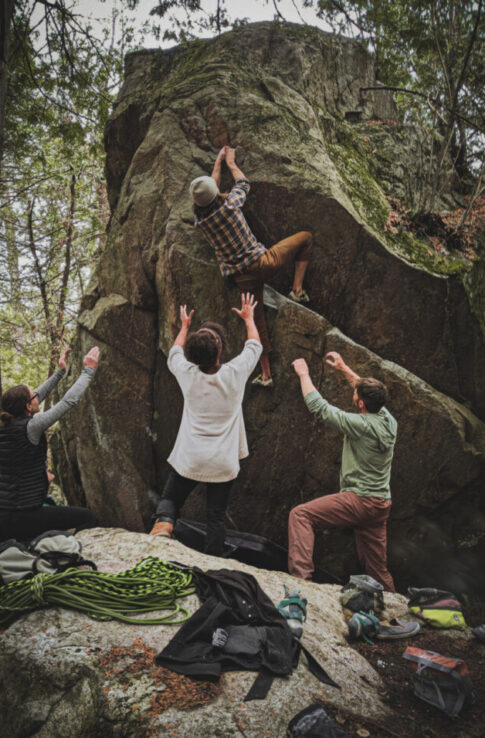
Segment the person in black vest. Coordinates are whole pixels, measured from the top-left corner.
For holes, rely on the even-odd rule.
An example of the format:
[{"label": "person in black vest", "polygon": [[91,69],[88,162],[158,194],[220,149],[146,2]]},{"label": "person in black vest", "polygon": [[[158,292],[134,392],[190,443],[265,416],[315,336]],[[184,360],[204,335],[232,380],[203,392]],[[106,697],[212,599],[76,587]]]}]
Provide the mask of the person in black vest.
[{"label": "person in black vest", "polygon": [[97,522],[92,512],[86,508],[44,505],[48,491],[47,452],[47,442],[45,431],[76,404],[89,385],[95,373],[99,358],[99,348],[94,346],[83,359],[84,368],[80,376],[60,401],[47,411],[40,413],[40,405],[66,373],[66,361],[71,349],[66,350],[60,358],[58,370],[44,383],[33,392],[27,385],[18,385],[6,391],[2,397],[2,410],[0,414],[0,541],[8,539],[28,540],[48,530],[84,529],[97,526]]}]

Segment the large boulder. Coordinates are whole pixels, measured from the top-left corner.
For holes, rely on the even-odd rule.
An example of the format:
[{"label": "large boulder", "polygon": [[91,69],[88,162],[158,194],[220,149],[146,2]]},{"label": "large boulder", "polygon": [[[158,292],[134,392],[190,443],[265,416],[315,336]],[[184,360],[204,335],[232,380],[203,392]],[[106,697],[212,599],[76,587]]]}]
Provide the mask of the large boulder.
[{"label": "large boulder", "polygon": [[[178,305],[183,302],[196,309],[195,323],[211,318],[227,324],[235,352],[242,346],[242,330],[230,308],[239,301],[235,289],[221,278],[211,249],[194,227],[187,185],[195,175],[210,174],[217,149],[226,143],[237,147],[238,162],[252,182],[245,212],[256,235],[267,245],[299,229],[312,230],[316,249],[307,275],[312,311],[276,297],[268,309],[276,387],[272,393],[249,389],[244,405],[251,452],[233,489],[229,514],[234,526],[285,541],[288,510],[300,501],[337,489],[342,438],[312,421],[304,407],[289,363],[300,354],[309,359],[317,385],[334,404],[350,409],[350,393],[339,375],[324,370],[323,357],[327,350],[338,349],[358,372],[383,378],[392,390],[389,408],[400,424],[392,481],[394,507],[391,525],[390,562],[403,586],[415,572],[428,581],[443,583],[443,568],[425,565],[427,547],[449,557],[448,567],[463,591],[477,591],[475,569],[485,526],[480,509],[484,477],[485,427],[466,405],[485,413],[485,356],[483,336],[460,278],[426,255],[427,247],[411,235],[386,232],[389,207],[373,171],[358,127],[376,118],[389,121],[395,114],[391,97],[384,90],[362,94],[361,88],[375,86],[373,60],[354,42],[302,27],[264,24],[244,27],[210,41],[197,41],[169,51],[144,51],[128,57],[125,82],[106,130],[107,174],[112,213],[107,242],[91,292],[84,300],[74,352],[76,369],[85,348],[95,342],[102,346],[102,363],[86,400],[64,418],[57,457],[68,500],[86,500],[103,522],[143,530],[168,469],[165,462],[177,433],[182,401],[176,383],[166,368],[166,356],[178,326]],[[333,532],[320,539],[315,559],[345,575],[355,563],[351,534]],[[406,136],[389,125],[387,135],[395,135],[397,160],[413,169]],[[288,290],[289,274],[282,274],[272,283],[280,293]],[[186,510],[202,518],[202,502],[193,498]],[[232,183],[225,172],[223,190]]]},{"label": "large boulder", "polygon": [[[374,147],[383,149],[381,126],[362,130],[361,123],[377,118],[392,124],[396,116],[391,96],[384,90],[362,91],[376,85],[373,61],[356,42],[302,27],[259,23],[209,41],[201,41],[166,52],[142,52],[128,57],[125,83],[106,131],[107,175],[113,214],[109,252],[104,257],[99,281],[103,291],[120,291],[140,306],[150,299],[138,274],[164,239],[167,245],[169,224],[192,221],[187,186],[193,176],[211,172],[215,150],[225,143],[238,147],[238,160],[253,185],[245,213],[257,237],[268,246],[294,231],[308,229],[314,232],[316,249],[309,275],[309,289],[313,307],[351,337],[387,359],[397,362],[444,392],[469,403],[485,417],[485,344],[480,322],[471,309],[462,281],[456,275],[464,265],[439,262],[429,253],[429,247],[407,233],[389,234],[385,229],[390,208],[383,194],[395,194],[395,185],[384,193],[375,177]],[[409,153],[416,144],[411,132],[387,125],[387,149],[391,138],[397,166],[406,185],[414,183],[420,162]],[[125,244],[124,257],[136,270],[133,277],[120,268],[119,239]],[[143,252],[136,268],[131,260],[137,248]],[[391,176],[377,164],[379,178]],[[199,238],[190,236],[192,249]],[[273,284],[287,287],[282,278]],[[121,143],[127,136],[132,144]]]}]

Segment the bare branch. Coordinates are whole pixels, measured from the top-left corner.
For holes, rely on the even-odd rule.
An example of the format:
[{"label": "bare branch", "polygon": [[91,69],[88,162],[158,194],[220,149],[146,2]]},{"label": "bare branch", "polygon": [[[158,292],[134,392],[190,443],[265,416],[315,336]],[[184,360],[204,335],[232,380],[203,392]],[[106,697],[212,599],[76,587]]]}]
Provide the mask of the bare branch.
[{"label": "bare branch", "polygon": [[[331,0],[331,3],[336,10],[343,15],[347,22],[348,26],[352,27],[353,26],[359,30],[361,34],[369,34],[369,29],[364,27],[362,24],[353,18],[351,16],[348,12],[343,5],[335,0]],[[318,17],[324,17],[324,12],[320,11],[316,13]]]},{"label": "bare branch", "polygon": [[[432,105],[427,94],[405,88],[386,85],[381,85],[377,86],[361,87],[360,92],[368,91],[385,90],[400,92],[419,97],[427,101],[428,105],[432,108]],[[469,119],[461,114],[455,113],[455,117],[465,122],[468,126],[481,133],[485,134],[485,129],[479,126]],[[450,108],[444,105],[443,104],[442,108],[448,112],[452,112]]]},{"label": "bare branch", "polygon": [[472,50],[477,38],[479,24],[483,2],[483,0],[479,0],[475,22],[473,30],[470,36],[469,42],[462,65],[460,76],[456,86],[454,98],[452,102],[452,109],[455,110],[458,102],[458,95],[464,83],[466,73],[471,55]]},{"label": "bare branch", "polygon": [[47,322],[50,326],[51,321],[50,309],[46,285],[44,277],[38,256],[33,230],[33,212],[35,201],[32,199],[27,212],[27,225],[29,236],[29,245],[34,261],[35,267],[35,271],[40,291],[44,313]]},{"label": "bare branch", "polygon": [[76,176],[73,170],[70,185],[70,199],[65,242],[64,267],[61,283],[60,290],[57,319],[56,323],[58,332],[62,323],[65,305],[71,266],[71,256],[74,218],[76,202]]},{"label": "bare branch", "polygon": [[278,18],[284,22],[286,22],[286,20],[282,14],[281,13],[278,7],[278,2],[277,0],[273,0],[273,5],[276,12]]}]

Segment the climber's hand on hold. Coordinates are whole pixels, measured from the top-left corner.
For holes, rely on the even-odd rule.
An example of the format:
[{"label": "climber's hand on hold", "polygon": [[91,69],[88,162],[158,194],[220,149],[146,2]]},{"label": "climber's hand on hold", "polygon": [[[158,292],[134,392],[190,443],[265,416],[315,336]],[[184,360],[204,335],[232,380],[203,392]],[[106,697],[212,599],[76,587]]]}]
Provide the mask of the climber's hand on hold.
[{"label": "climber's hand on hold", "polygon": [[292,365],[296,374],[300,377],[305,376],[305,375],[309,376],[309,371],[307,363],[304,358],[299,358],[292,362]]},{"label": "climber's hand on hold", "polygon": [[83,366],[96,369],[98,365],[99,359],[99,354],[100,352],[98,347],[94,346],[85,356],[83,360]]}]

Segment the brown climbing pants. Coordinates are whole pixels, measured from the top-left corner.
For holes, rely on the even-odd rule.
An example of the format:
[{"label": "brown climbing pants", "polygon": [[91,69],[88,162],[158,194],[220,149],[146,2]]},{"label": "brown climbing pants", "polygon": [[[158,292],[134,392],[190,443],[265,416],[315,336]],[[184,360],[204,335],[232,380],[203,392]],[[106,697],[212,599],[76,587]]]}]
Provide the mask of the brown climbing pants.
[{"label": "brown climbing pants", "polygon": [[326,495],[300,505],[291,510],[288,523],[289,541],[289,574],[304,579],[310,579],[313,572],[313,555],[315,530],[337,527],[353,527],[358,557],[366,573],[373,577],[389,591],[395,592],[393,580],[387,568],[387,522],[391,507],[391,500],[378,497],[362,497],[351,491],[343,491],[336,494]]},{"label": "brown climbing pants", "polygon": [[263,348],[263,354],[268,354],[271,350],[271,344],[268,335],[264,313],[263,293],[264,283],[282,268],[296,261],[306,262],[310,260],[312,248],[312,233],[307,231],[300,231],[276,243],[263,254],[257,261],[252,264],[242,273],[234,275],[234,281],[242,294],[248,292],[253,294],[257,303],[254,316]]}]

